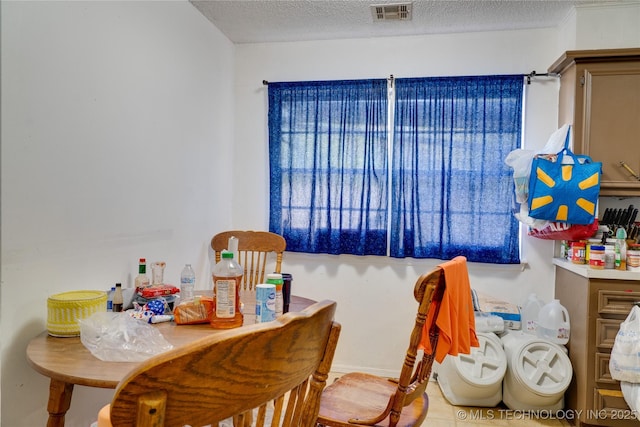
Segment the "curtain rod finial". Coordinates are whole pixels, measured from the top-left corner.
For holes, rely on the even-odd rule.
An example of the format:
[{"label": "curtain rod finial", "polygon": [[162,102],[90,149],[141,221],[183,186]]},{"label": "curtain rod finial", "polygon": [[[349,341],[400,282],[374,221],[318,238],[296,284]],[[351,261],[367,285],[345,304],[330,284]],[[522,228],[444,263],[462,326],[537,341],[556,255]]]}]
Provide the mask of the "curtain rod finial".
[{"label": "curtain rod finial", "polygon": [[266,80],[264,80],[262,81],[263,85],[267,85],[270,83]]}]

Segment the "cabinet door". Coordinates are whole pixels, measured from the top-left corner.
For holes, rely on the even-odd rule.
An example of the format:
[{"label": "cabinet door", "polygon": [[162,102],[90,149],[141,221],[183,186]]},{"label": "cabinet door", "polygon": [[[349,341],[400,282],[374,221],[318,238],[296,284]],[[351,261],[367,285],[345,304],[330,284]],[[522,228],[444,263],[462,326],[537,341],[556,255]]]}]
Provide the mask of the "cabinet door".
[{"label": "cabinet door", "polygon": [[602,170],[601,193],[606,194],[610,191],[619,195],[637,195],[640,190],[640,181],[632,175],[620,162],[627,164],[636,174],[640,174],[640,61],[586,65],[581,77],[584,99],[583,112],[582,151],[596,161],[602,162]]}]

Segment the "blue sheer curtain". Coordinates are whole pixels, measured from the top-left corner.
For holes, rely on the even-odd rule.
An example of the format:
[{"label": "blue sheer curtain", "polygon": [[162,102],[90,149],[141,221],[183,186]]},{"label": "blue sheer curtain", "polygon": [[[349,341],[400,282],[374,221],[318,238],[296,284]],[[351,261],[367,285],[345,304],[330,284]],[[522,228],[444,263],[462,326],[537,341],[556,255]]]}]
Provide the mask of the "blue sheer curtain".
[{"label": "blue sheer curtain", "polygon": [[495,76],[397,79],[395,89],[395,115],[393,149],[390,252],[393,257],[431,258],[450,259],[458,255],[465,255],[469,261],[499,263],[519,263],[519,225],[511,211],[514,190],[511,171],[503,162],[509,152],[520,147],[524,75],[512,76]]},{"label": "blue sheer curtain", "polygon": [[387,108],[387,80],[372,80],[315,82],[270,83],[268,87],[269,99],[269,133],[271,202],[269,230],[285,236],[288,251],[316,253],[371,255],[386,255],[387,213]]}]

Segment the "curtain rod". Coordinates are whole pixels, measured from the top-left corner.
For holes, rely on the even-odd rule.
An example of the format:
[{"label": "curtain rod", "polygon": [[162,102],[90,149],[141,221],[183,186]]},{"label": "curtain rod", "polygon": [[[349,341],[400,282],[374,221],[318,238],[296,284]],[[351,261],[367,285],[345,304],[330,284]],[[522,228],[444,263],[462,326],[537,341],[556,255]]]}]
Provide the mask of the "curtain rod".
[{"label": "curtain rod", "polygon": [[[393,85],[393,83],[394,77],[392,73],[389,78],[389,79]],[[262,83],[263,85],[267,85],[270,83],[266,80],[263,80]]]},{"label": "curtain rod", "polygon": [[560,77],[560,74],[556,73],[546,73],[538,74],[535,70],[530,73],[526,75],[527,79],[527,84],[531,84],[531,79],[537,77]]},{"label": "curtain rod", "polygon": [[[537,77],[560,77],[560,74],[556,73],[538,73],[537,74],[535,70],[526,75],[527,79],[527,84],[531,84],[531,79]],[[392,73],[388,79],[391,83],[392,87],[393,86],[394,78],[393,74]],[[267,85],[270,83],[266,80],[263,80],[262,83],[263,85]]]}]

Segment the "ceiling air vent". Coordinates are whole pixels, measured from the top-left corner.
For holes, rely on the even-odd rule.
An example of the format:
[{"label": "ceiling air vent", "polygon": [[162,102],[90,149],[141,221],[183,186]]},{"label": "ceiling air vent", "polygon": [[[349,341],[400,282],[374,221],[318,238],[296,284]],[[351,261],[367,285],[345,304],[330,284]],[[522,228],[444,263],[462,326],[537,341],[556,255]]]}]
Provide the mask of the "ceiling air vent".
[{"label": "ceiling air vent", "polygon": [[407,20],[411,20],[411,3],[399,3],[395,4],[370,5],[374,21],[386,21]]}]

